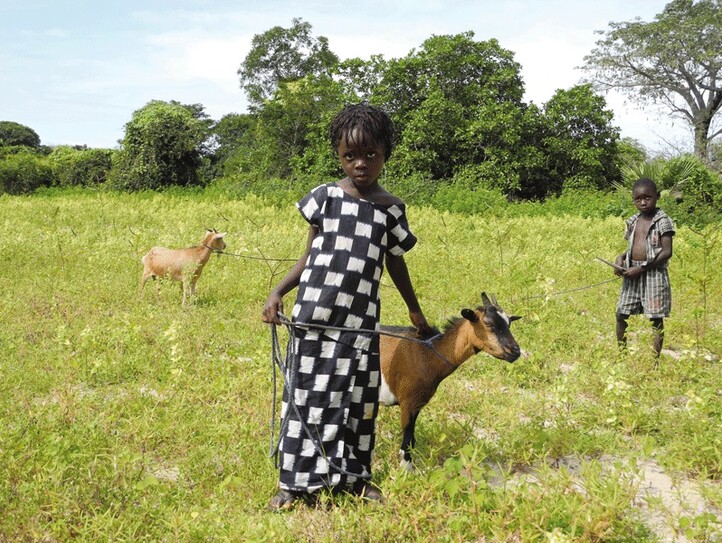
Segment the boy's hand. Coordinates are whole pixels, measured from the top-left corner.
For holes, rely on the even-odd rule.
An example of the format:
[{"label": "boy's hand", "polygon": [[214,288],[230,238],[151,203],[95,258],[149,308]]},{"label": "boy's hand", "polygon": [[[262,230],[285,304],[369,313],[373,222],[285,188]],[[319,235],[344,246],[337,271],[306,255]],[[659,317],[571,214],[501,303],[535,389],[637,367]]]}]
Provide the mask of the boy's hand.
[{"label": "boy's hand", "polygon": [[[624,268],[624,255],[620,255],[616,258],[615,263],[615,265],[621,267],[619,268]],[[625,271],[621,269],[615,268],[614,269],[614,273],[616,276],[623,277],[625,273]]]},{"label": "boy's hand", "polygon": [[624,277],[631,279],[633,279],[642,275],[644,271],[642,267],[640,266],[634,266],[632,267],[627,269],[623,274]]}]

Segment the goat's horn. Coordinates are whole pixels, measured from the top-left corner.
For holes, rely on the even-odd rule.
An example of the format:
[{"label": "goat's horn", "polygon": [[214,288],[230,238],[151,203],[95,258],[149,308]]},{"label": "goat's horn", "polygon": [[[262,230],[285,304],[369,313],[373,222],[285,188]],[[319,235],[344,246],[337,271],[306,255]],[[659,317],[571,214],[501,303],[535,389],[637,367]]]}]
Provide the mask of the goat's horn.
[{"label": "goat's horn", "polygon": [[481,298],[484,304],[484,307],[486,307],[490,305],[492,305],[488,297],[485,292],[482,292],[481,294]]}]

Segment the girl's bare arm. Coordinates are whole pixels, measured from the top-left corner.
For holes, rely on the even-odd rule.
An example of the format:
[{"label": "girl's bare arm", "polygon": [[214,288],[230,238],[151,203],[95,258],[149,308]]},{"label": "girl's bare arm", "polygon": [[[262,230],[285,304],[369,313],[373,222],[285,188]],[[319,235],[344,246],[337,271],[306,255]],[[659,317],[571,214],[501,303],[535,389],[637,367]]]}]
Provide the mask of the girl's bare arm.
[{"label": "girl's bare arm", "polygon": [[318,232],[318,227],[311,225],[309,229],[306,248],[303,254],[284,277],[270,293],[263,307],[262,318],[263,322],[269,323],[280,324],[278,313],[284,313],[282,297],[299,285],[300,278],[311,250],[312,243]]},{"label": "girl's bare arm", "polygon": [[419,336],[427,336],[432,333],[431,329],[421,309],[414,291],[405,261],[403,256],[396,256],[389,254],[386,257],[386,268],[391,278],[407,306],[411,322],[417,329]]}]

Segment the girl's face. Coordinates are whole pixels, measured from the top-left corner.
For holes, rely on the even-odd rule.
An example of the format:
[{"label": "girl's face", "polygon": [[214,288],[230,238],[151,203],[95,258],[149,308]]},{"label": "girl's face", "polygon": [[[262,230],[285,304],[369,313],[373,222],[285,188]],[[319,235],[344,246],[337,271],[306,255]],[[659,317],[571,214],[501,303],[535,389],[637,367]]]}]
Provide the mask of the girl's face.
[{"label": "girl's face", "polygon": [[385,161],[385,149],[383,145],[376,142],[366,134],[361,133],[358,129],[354,129],[347,137],[342,137],[339,143],[337,151],[344,172],[359,190],[374,185],[381,174]]}]

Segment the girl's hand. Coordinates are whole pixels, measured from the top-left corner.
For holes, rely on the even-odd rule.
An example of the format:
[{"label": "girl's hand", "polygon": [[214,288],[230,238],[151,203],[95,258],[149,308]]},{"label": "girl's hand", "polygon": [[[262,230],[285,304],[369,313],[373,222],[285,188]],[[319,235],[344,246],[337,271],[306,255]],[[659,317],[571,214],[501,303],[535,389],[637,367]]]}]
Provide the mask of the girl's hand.
[{"label": "girl's hand", "polygon": [[421,311],[416,312],[409,312],[409,316],[412,323],[416,329],[417,336],[421,338],[427,338],[433,335],[433,330],[427,321],[425,317]]},{"label": "girl's hand", "polygon": [[281,323],[277,313],[283,313],[283,302],[281,297],[277,292],[273,291],[268,297],[264,305],[262,313],[262,321],[269,324],[275,324],[280,325]]}]

